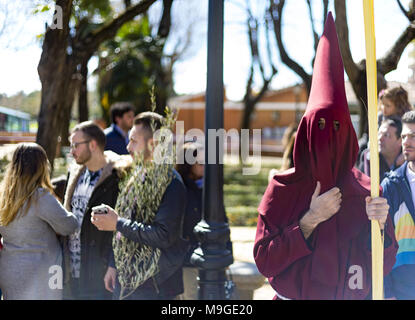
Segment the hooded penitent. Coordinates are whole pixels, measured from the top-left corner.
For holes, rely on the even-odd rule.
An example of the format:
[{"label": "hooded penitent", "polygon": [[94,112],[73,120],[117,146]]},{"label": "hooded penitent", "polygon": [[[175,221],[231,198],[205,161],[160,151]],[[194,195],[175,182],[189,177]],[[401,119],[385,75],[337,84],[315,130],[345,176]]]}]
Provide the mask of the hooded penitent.
[{"label": "hooded penitent", "polygon": [[[300,299],[364,299],[370,294],[371,284],[370,226],[365,209],[365,197],[370,195],[370,182],[368,177],[354,168],[358,150],[358,143],[351,121],[345,93],[344,80],[344,70],[333,18],[330,12],[318,47],[314,67],[311,91],[306,111],[299,125],[294,148],[294,168],[274,176],[269,185],[258,208],[259,213],[257,231],[254,250],[254,257],[259,271],[268,277],[279,298]],[[335,187],[339,187],[342,195],[341,208],[332,218],[318,225],[306,242],[298,222],[308,210],[318,180],[321,184],[321,194]],[[384,271],[388,273],[393,266],[397,247],[391,221],[388,221],[386,230]],[[364,279],[350,279],[360,271]]]}]

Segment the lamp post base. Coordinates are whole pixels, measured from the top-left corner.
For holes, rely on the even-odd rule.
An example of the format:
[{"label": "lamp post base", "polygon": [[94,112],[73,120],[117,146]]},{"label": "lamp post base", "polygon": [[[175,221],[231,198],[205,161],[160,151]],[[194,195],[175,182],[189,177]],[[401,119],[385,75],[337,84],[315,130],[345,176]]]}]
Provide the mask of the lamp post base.
[{"label": "lamp post base", "polygon": [[233,263],[233,256],[231,250],[227,246],[230,236],[230,230],[227,223],[218,223],[212,222],[208,223],[202,220],[195,228],[194,231],[201,243],[200,247],[195,250],[191,257],[191,263],[199,269],[199,291],[198,296],[199,300],[226,300],[225,292],[226,268]]}]

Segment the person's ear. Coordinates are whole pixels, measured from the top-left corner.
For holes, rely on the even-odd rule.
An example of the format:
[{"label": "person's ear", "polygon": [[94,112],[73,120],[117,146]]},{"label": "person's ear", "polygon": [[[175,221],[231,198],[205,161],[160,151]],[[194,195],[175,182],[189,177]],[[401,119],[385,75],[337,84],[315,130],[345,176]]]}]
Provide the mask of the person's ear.
[{"label": "person's ear", "polygon": [[98,146],[96,141],[92,139],[89,143],[89,147],[91,151],[95,151],[98,147]]},{"label": "person's ear", "polygon": [[149,138],[147,141],[147,147],[149,151],[150,149],[151,153],[154,149],[155,147],[155,140],[153,138]]}]

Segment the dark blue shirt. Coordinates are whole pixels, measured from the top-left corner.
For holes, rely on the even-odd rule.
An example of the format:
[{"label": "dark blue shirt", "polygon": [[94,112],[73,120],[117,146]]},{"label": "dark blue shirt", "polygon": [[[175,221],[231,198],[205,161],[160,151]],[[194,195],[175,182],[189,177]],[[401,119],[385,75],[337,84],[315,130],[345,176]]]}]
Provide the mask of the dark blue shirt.
[{"label": "dark blue shirt", "polygon": [[127,150],[128,138],[123,135],[120,128],[114,124],[111,124],[111,126],[105,129],[104,132],[106,136],[106,143],[105,150],[110,150],[116,153],[121,155],[130,153]]}]

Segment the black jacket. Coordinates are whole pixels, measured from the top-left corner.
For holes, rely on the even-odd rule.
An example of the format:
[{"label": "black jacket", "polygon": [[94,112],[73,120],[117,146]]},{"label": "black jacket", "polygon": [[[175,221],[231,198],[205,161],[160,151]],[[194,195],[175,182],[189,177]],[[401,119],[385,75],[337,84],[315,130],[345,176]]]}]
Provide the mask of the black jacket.
[{"label": "black jacket", "polygon": [[198,187],[194,181],[188,178],[184,178],[184,182],[186,187],[187,197],[187,202],[183,224],[183,238],[189,241],[189,245],[185,259],[184,265],[188,267],[193,267],[190,262],[190,258],[194,250],[199,246],[199,242],[194,233],[194,227],[201,221],[202,215],[202,195],[203,189]]},{"label": "black jacket", "polygon": [[[119,190],[118,187],[119,179],[118,172],[113,161],[108,161],[108,163],[103,169],[101,176],[92,193],[86,209],[81,227],[81,264],[79,284],[79,289],[76,294],[73,290],[73,283],[70,273],[70,259],[68,247],[68,237],[63,238],[64,259],[65,279],[64,298],[91,299],[111,299],[112,295],[105,288],[103,280],[112,254],[112,244],[113,232],[107,231],[100,231],[90,222],[92,207],[97,205],[106,204],[113,208],[115,207]],[[71,202],[74,190],[80,175],[84,172],[85,167],[76,170],[69,174],[68,183],[66,190],[64,204],[67,210],[71,211]]]},{"label": "black jacket", "polygon": [[183,283],[181,269],[188,246],[188,242],[182,238],[182,227],[183,219],[186,203],[186,189],[178,173],[174,171],[174,177],[165,192],[158,210],[152,223],[147,225],[126,219],[120,217],[117,223],[117,230],[130,240],[144,244],[161,250],[159,262],[159,271],[154,277],[158,289],[166,295],[171,296],[177,295],[183,292]]}]

